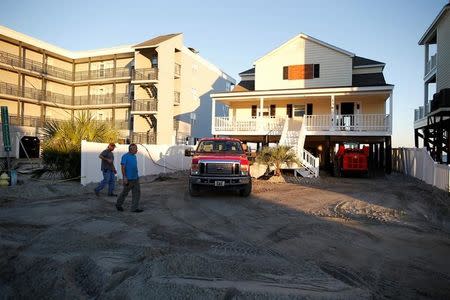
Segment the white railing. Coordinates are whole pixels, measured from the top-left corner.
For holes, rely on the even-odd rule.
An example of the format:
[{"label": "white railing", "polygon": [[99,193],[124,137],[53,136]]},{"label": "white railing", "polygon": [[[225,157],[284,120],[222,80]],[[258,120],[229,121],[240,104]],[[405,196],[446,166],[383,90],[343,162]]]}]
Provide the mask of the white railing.
[{"label": "white railing", "polygon": [[254,118],[240,119],[225,117],[215,117],[214,128],[216,132],[228,132],[232,133],[247,132],[251,131],[257,134],[271,132],[274,134],[281,134],[285,120],[285,118]]},{"label": "white railing", "polygon": [[438,188],[447,192],[450,192],[450,165],[439,164],[433,160],[425,148],[399,148],[397,149],[393,149],[393,157],[392,155],[393,163],[393,170],[419,179]]},{"label": "white railing", "polygon": [[390,114],[358,114],[354,115],[335,115],[334,121],[331,115],[309,115],[303,116],[306,120],[306,130],[309,131],[383,131],[387,132],[391,131],[390,124]]},{"label": "white railing", "polygon": [[435,54],[433,55],[432,55],[428,61],[427,60],[426,67],[425,76],[429,74],[436,66],[436,54]]},{"label": "white railing", "polygon": [[304,166],[312,173],[313,173],[314,177],[318,177],[319,175],[319,162],[320,164],[319,158],[312,155],[311,153],[304,149],[302,149],[301,154],[301,161]]}]

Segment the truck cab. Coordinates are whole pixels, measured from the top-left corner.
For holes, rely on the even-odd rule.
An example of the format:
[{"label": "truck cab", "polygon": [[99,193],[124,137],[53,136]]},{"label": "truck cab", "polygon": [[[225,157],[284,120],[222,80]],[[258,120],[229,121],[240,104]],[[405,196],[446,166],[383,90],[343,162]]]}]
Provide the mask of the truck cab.
[{"label": "truck cab", "polygon": [[198,195],[201,188],[230,189],[238,191],[240,195],[246,197],[250,195],[252,187],[250,171],[250,166],[246,151],[245,145],[239,139],[225,138],[205,138],[200,140],[195,151],[187,149],[185,153],[186,156],[192,156],[191,168],[189,178],[189,191],[192,196]]}]

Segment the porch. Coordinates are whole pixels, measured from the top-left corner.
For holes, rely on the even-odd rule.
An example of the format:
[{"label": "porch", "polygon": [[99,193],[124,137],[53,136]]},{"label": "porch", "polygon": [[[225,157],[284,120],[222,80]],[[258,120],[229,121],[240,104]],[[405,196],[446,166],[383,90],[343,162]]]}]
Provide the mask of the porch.
[{"label": "porch", "polygon": [[[351,115],[307,115],[293,119],[299,124],[298,129],[304,122],[305,132],[306,135],[352,135],[358,136],[365,135],[391,135],[392,129],[391,114],[353,114]],[[291,118],[287,117],[251,117],[247,118],[221,117],[214,117],[213,123],[212,134],[215,135],[262,136],[269,135],[281,135],[284,127]]]}]

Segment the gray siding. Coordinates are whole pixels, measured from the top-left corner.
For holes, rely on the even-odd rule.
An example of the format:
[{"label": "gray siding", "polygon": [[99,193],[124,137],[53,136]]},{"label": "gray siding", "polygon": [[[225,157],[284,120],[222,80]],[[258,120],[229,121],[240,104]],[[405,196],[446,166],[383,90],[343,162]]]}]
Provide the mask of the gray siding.
[{"label": "gray siding", "polygon": [[446,15],[442,17],[438,25],[437,30],[437,74],[436,91],[438,92],[443,89],[450,88],[450,13],[447,11]]}]

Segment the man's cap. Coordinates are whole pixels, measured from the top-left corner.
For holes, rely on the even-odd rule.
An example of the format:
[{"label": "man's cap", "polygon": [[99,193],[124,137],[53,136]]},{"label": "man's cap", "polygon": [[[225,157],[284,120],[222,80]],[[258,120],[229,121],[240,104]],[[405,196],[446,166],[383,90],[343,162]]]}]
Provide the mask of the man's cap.
[{"label": "man's cap", "polygon": [[114,143],[109,143],[108,147],[109,146],[116,147],[116,144]]}]

